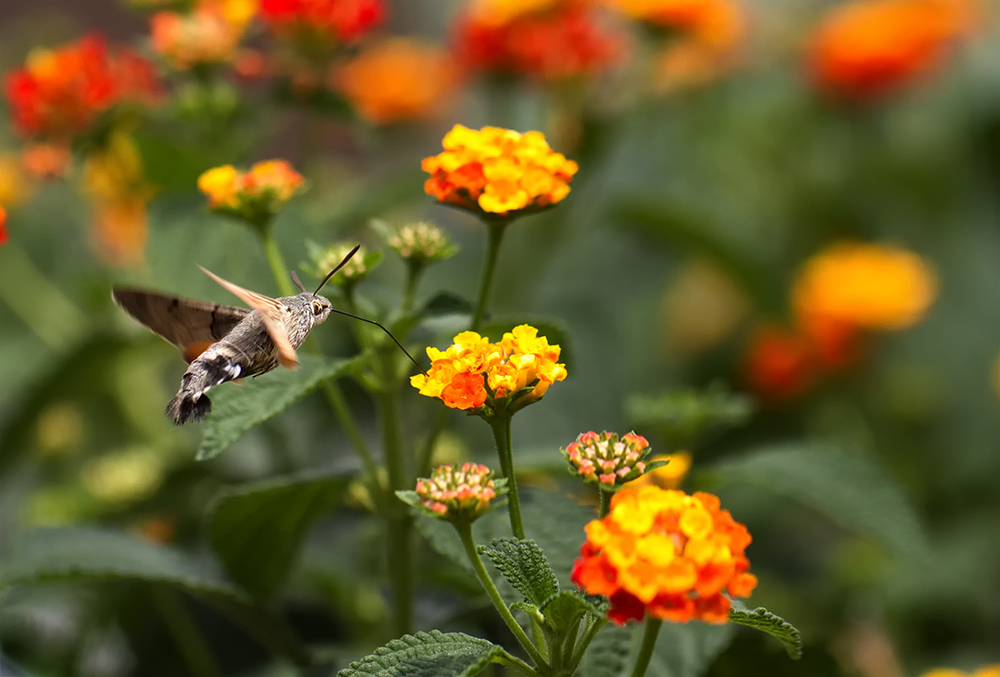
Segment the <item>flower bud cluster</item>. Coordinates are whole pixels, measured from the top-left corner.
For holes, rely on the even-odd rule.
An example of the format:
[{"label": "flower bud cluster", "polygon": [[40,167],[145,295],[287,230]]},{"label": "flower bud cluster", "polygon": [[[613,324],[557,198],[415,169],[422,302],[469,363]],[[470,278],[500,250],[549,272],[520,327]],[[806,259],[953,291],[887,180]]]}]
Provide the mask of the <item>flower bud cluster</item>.
[{"label": "flower bud cluster", "polygon": [[577,440],[569,445],[562,453],[570,465],[570,472],[579,476],[589,483],[596,483],[606,490],[613,490],[642,475],[646,466],[644,460],[650,451],[648,441],[643,437],[632,432],[619,436],[615,433],[589,431],[578,436]]},{"label": "flower bud cluster", "polygon": [[398,253],[401,258],[416,265],[445,260],[457,253],[457,248],[445,232],[433,224],[426,222],[417,222],[400,228],[387,238],[386,243]]},{"label": "flower bud cluster", "polygon": [[448,465],[440,466],[433,471],[431,477],[419,479],[416,485],[416,493],[419,498],[419,506],[431,515],[448,520],[475,520],[487,511],[490,503],[497,495],[497,488],[494,482],[492,472],[485,464],[465,463],[458,468]]},{"label": "flower bud cluster", "polygon": [[[330,281],[335,284],[346,287],[350,287],[364,279],[381,261],[381,252],[370,252],[362,245],[356,253],[340,270]],[[355,243],[336,243],[324,248],[311,242],[307,244],[312,265],[308,271],[318,279],[322,279],[341,263],[354,247]]]}]

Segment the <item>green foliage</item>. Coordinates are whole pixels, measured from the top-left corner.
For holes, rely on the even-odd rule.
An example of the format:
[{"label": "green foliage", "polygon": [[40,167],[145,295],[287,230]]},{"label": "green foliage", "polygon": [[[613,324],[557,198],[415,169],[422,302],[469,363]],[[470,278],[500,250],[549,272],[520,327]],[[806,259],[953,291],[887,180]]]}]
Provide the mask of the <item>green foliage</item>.
[{"label": "green foliage", "polygon": [[798,629],[780,617],[774,614],[763,607],[759,607],[753,610],[735,607],[730,610],[729,622],[754,628],[762,631],[778,639],[784,646],[789,656],[797,661],[802,655],[802,641]]},{"label": "green foliage", "polygon": [[142,581],[169,584],[192,593],[205,593],[239,599],[245,598],[243,593],[223,576],[213,562],[195,559],[171,548],[153,545],[117,531],[86,527],[45,529],[28,532],[13,553],[0,564],[0,585],[7,587],[14,585],[62,581],[108,580],[113,581]]},{"label": "green foliage", "polygon": [[434,630],[430,632],[420,632],[394,640],[359,661],[351,663],[350,667],[339,671],[338,677],[471,677],[479,674],[504,653],[502,648],[487,641],[459,633],[444,633]]},{"label": "green foliage", "polygon": [[583,677],[624,677],[628,666],[629,656],[637,625],[629,625],[621,626],[608,623],[599,631],[589,646],[579,665],[577,673]]},{"label": "green foliage", "polygon": [[859,453],[850,453],[823,446],[804,444],[789,444],[755,450],[735,459],[721,462],[706,470],[708,476],[725,484],[749,484],[795,499],[818,510],[847,527],[872,536],[904,560],[926,560],[928,548],[921,524],[911,505],[895,482],[874,460]]},{"label": "green foliage", "polygon": [[753,412],[752,400],[748,396],[731,392],[723,388],[713,387],[702,392],[689,390],[671,392],[658,396],[634,395],[626,403],[627,417],[637,429],[647,434],[654,431],[671,444],[684,445],[691,444],[709,432],[742,425],[749,419]]},{"label": "green foliage", "polygon": [[596,506],[581,505],[575,498],[534,488],[522,488],[520,492],[522,504],[522,514],[527,537],[535,541],[543,551],[562,586],[568,588],[574,587],[570,580],[573,564],[585,539],[584,526],[597,517]]},{"label": "green foliage", "polygon": [[213,547],[231,578],[255,596],[265,598],[273,596],[279,589],[309,528],[339,502],[350,478],[340,473],[314,473],[268,480],[225,490],[216,500],[208,519],[208,532]]},{"label": "green foliage", "polygon": [[550,598],[559,592],[559,583],[544,553],[534,540],[520,540],[513,538],[494,539],[489,545],[478,546],[479,553],[487,556],[500,574],[530,603],[540,607]]},{"label": "green foliage", "polygon": [[692,621],[685,624],[665,622],[662,627],[647,674],[650,677],[699,677],[707,671],[713,661],[729,644],[733,636],[732,628],[728,624],[712,625],[696,621]]},{"label": "green foliage", "polygon": [[542,604],[539,610],[552,630],[556,633],[561,635],[569,631],[576,622],[585,614],[589,614],[594,619],[604,618],[606,614],[606,604],[602,602],[600,598],[591,598],[574,591],[564,590],[553,595]]},{"label": "green foliage", "polygon": [[204,436],[197,454],[197,460],[207,460],[218,456],[250,429],[283,411],[319,386],[322,381],[346,374],[357,364],[357,360],[332,360],[303,353],[298,370],[278,369],[241,386],[228,386],[213,392],[213,409],[206,421]]}]

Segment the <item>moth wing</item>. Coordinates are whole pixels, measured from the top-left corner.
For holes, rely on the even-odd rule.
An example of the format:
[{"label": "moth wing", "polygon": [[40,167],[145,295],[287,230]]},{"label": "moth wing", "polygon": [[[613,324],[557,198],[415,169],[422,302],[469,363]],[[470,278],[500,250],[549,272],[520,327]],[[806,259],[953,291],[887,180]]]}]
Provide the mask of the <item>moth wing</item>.
[{"label": "moth wing", "polygon": [[191,362],[208,346],[224,337],[251,312],[244,308],[182,298],[148,291],[125,288],[115,288],[111,294],[117,304],[131,316],[155,333],[179,348],[183,352],[186,361]]},{"label": "moth wing", "polygon": [[262,318],[269,336],[279,352],[279,363],[286,368],[295,369],[299,363],[294,347],[291,345],[283,319],[285,315],[289,310],[287,306],[272,298],[241,287],[222,278],[201,267],[201,270],[224,288],[232,293],[254,310],[258,311]]}]

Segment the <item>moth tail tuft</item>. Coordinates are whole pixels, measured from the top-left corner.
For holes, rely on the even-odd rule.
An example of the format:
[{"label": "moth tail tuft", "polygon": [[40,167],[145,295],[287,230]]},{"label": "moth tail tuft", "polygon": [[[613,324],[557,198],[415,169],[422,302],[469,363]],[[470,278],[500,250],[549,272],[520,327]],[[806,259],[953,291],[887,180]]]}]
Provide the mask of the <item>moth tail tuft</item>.
[{"label": "moth tail tuft", "polygon": [[211,400],[203,393],[198,396],[190,392],[182,391],[169,402],[165,414],[177,425],[182,425],[189,422],[202,420],[211,410]]}]

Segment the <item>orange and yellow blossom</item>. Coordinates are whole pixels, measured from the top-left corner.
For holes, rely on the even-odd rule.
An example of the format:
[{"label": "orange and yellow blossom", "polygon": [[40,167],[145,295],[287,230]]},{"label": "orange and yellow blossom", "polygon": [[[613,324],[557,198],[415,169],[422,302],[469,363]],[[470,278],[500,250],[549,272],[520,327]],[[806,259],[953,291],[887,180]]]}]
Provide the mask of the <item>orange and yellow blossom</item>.
[{"label": "orange and yellow blossom", "polygon": [[919,677],[1000,677],[1000,664],[992,664],[980,668],[974,672],[970,673],[951,668],[935,668],[924,673]]},{"label": "orange and yellow blossom", "polygon": [[690,25],[684,27],[681,35],[665,44],[655,64],[653,87],[661,91],[669,91],[704,84],[717,78],[733,67],[736,62],[747,32],[747,21],[744,8],[735,2],[725,0],[706,4]]},{"label": "orange and yellow blossom", "polygon": [[856,0],[852,2],[838,4],[829,11],[809,41],[808,60],[813,77],[819,87],[833,94],[859,99],[882,95],[934,70],[944,62],[958,39],[969,32],[976,20],[977,10],[975,0]]},{"label": "orange and yellow blossom", "polygon": [[541,398],[553,383],[564,380],[567,373],[564,365],[556,362],[560,353],[559,345],[550,345],[545,337],[537,337],[537,329],[528,325],[521,325],[506,333],[498,344],[490,343],[488,338],[471,331],[461,333],[455,337],[453,345],[442,351],[432,347],[426,349],[432,363],[427,375],[419,374],[411,377],[411,383],[422,395],[439,398],[449,407],[464,410],[473,410],[485,406],[484,414],[492,415],[502,412],[513,412]]},{"label": "orange and yellow blossom", "polygon": [[462,207],[488,217],[511,217],[536,211],[560,202],[570,191],[569,182],[578,170],[577,163],[551,150],[542,133],[533,131],[522,134],[515,131],[493,127],[485,127],[477,131],[457,124],[443,139],[444,152],[423,160],[422,169],[432,175],[425,183],[425,192],[443,202]]},{"label": "orange and yellow blossom", "polygon": [[198,188],[208,196],[210,209],[235,215],[255,222],[275,214],[279,208],[303,189],[305,180],[286,160],[268,160],[255,163],[249,171],[243,172],[230,165],[216,167],[206,171],[198,179]]},{"label": "orange and yellow blossom", "polygon": [[161,12],[151,17],[151,38],[153,49],[176,69],[188,69],[195,65],[228,62],[234,59],[238,45],[257,10],[257,0],[200,0],[191,13]]},{"label": "orange and yellow blossom", "polygon": [[376,124],[383,124],[400,120],[423,117],[433,113],[457,84],[457,70],[450,55],[446,50],[406,38],[393,38],[374,45],[335,72],[334,84],[351,102],[362,117]]},{"label": "orange and yellow blossom", "polygon": [[915,253],[893,246],[848,242],[831,245],[807,261],[794,283],[792,301],[797,316],[804,327],[818,321],[841,324],[869,330],[896,330],[908,327],[920,320],[937,295],[937,280],[931,268]]},{"label": "orange and yellow blossom", "polygon": [[728,511],[721,509],[718,497],[705,493],[688,494],[646,485],[636,488],[626,487],[611,498],[611,511],[603,519],[591,521],[586,527],[587,539],[573,568],[572,580],[587,593],[606,596],[612,601],[608,617],[618,625],[633,620],[641,621],[647,613],[656,618],[682,623],[694,619],[712,623],[727,622],[731,597],[748,597],[757,584],[757,578],[748,572],[749,562],[743,552],[752,540],[747,528],[734,520]]}]

